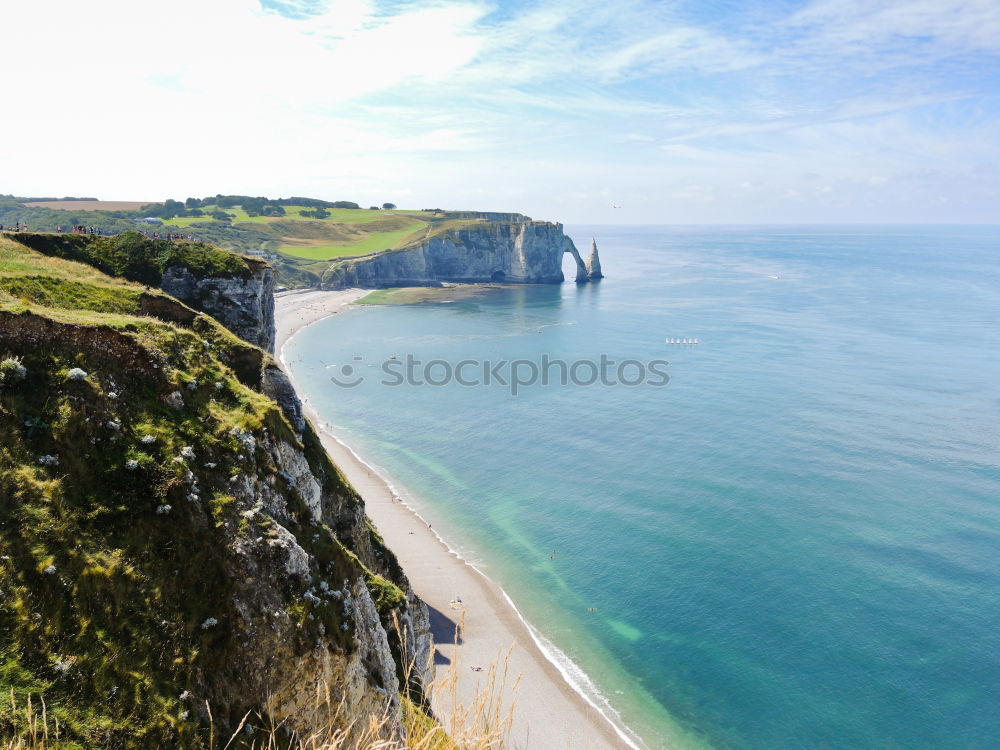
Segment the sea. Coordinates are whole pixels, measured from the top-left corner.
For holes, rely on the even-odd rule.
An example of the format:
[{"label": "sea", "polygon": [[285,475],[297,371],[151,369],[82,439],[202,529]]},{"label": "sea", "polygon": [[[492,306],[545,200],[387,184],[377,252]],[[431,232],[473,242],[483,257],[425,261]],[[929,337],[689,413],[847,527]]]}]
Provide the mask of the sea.
[{"label": "sea", "polygon": [[348,444],[384,473],[447,541],[500,585],[574,684],[633,734],[638,748],[984,749],[1000,747],[1000,226],[567,226],[584,256],[596,237],[606,278],[598,283],[566,284],[491,287],[472,297],[354,308],[302,330],[284,352],[305,396]]}]

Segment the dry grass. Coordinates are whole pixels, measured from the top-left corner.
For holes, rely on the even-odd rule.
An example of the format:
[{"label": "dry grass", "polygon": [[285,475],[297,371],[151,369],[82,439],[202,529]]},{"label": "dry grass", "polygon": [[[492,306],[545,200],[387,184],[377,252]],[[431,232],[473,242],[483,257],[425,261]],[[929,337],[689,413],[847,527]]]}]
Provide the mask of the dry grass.
[{"label": "dry grass", "polygon": [[42,750],[58,746],[61,732],[58,721],[54,719],[50,722],[44,700],[40,698],[40,707],[34,703],[30,695],[23,709],[16,705],[13,688],[11,688],[9,697],[12,720],[16,737],[9,739],[0,739],[0,749],[5,750]]},{"label": "dry grass", "polygon": [[27,207],[71,211],[135,211],[144,206],[159,202],[155,201],[41,201],[22,203]]},{"label": "dry grass", "polygon": [[[398,712],[388,701],[381,713],[363,717],[347,718],[343,702],[335,702],[328,690],[316,698],[316,716],[325,716],[319,727],[307,734],[291,732],[282,724],[269,723],[261,716],[248,713],[228,738],[220,734],[212,720],[211,708],[206,704],[209,726],[208,747],[212,750],[356,750],[502,750],[506,746],[513,718],[514,702],[507,703],[507,697],[515,692],[520,678],[512,680],[509,673],[509,650],[503,660],[490,665],[484,672],[480,690],[467,705],[459,701],[457,689],[460,664],[458,648],[447,672],[429,686],[428,692],[450,708],[448,716],[434,717],[423,707],[403,696]],[[29,697],[26,706],[17,706],[11,689],[10,705],[15,737],[0,739],[0,750],[56,750],[68,743],[57,720],[49,717],[44,700]],[[405,684],[409,684],[415,665],[404,652]],[[397,715],[400,719],[406,737],[398,735]],[[399,643],[406,643],[406,637],[399,637]],[[456,633],[457,640],[465,622]]]}]

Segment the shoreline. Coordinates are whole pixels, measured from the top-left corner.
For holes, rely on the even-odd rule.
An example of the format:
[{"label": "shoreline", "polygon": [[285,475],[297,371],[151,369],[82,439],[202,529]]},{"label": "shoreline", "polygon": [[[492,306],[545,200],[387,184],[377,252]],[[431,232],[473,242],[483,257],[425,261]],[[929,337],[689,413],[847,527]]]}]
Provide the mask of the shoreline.
[{"label": "shoreline", "polygon": [[[334,462],[363,498],[366,512],[398,559],[415,592],[429,606],[435,643],[435,676],[440,680],[454,660],[460,664],[454,689],[433,695],[432,704],[439,716],[449,716],[452,699],[468,707],[477,692],[487,685],[488,664],[506,665],[512,677],[520,680],[514,690],[505,690],[504,710],[515,706],[508,746],[515,748],[641,748],[640,741],[612,717],[618,715],[584,672],[529,624],[505,590],[453,548],[433,528],[433,522],[407,501],[385,476],[336,435],[334,426],[322,419],[305,399],[302,406]],[[343,311],[370,290],[353,289],[340,291],[285,292],[275,295],[276,355],[298,392],[298,385],[284,357],[285,344],[297,333],[313,323]],[[459,621],[464,623],[458,648],[453,640]],[[470,668],[483,665],[481,674]]]}]

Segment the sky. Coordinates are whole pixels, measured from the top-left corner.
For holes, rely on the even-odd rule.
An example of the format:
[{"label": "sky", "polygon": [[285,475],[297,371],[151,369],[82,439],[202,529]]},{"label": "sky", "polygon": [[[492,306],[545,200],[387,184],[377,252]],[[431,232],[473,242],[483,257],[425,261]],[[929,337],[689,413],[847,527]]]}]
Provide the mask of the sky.
[{"label": "sky", "polygon": [[13,0],[5,4],[0,64],[7,73],[0,99],[0,194],[93,196],[111,200],[163,200],[228,193],[279,196],[297,195],[407,207],[513,211],[565,223],[752,223],[929,222],[1000,223],[1000,2],[996,0],[751,0],[524,2],[358,0],[182,0],[159,4],[122,0]]}]

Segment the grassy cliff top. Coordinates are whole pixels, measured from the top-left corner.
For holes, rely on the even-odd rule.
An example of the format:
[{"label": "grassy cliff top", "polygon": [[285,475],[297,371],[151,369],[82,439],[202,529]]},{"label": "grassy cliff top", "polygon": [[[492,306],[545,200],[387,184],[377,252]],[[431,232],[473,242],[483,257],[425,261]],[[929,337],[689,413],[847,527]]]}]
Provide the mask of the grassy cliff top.
[{"label": "grassy cliff top", "polygon": [[21,233],[14,235],[19,243],[45,255],[85,263],[110,276],[119,277],[153,286],[159,285],[164,271],[169,267],[185,268],[197,278],[218,277],[251,277],[260,262],[205,243],[148,238],[136,231],[110,236],[73,234]]},{"label": "grassy cliff top", "polygon": [[[143,232],[179,232],[204,242],[243,253],[265,252],[272,255],[280,285],[306,286],[318,283],[331,261],[361,257],[411,246],[440,232],[486,222],[515,222],[527,219],[519,214],[464,211],[345,208],[346,202],[336,203],[305,199],[255,199],[256,205],[233,204],[234,195],[220,204],[216,199],[198,199],[193,209],[174,201],[174,211],[157,213],[165,204],[151,204],[136,210],[134,202],[77,201],[29,202],[9,196],[0,196],[0,225],[26,224],[33,230],[51,232],[77,225],[96,226],[111,234],[132,230],[151,212],[165,223],[159,226],[141,226]],[[101,267],[113,275],[121,273],[115,265]],[[87,260],[75,254],[74,259]]]},{"label": "grassy cliff top", "polygon": [[[327,457],[315,450],[313,433],[297,436],[279,407],[254,387],[254,368],[267,363],[267,355],[235,337],[215,321],[152,289],[103,274],[94,266],[43,254],[9,237],[0,237],[0,684],[6,692],[0,708],[0,738],[24,736],[24,705],[41,697],[63,733],[53,747],[208,747],[204,705],[211,702],[218,725],[231,727],[253,705],[242,693],[242,670],[254,668],[238,630],[253,575],[236,567],[242,558],[232,552],[242,544],[265,550],[284,533],[266,513],[237,501],[233,483],[260,482],[287,498],[288,512],[281,522],[307,553],[312,574],[337,583],[366,572],[326,525],[315,523],[267,444],[277,439],[302,451],[320,481],[343,482]],[[303,598],[309,581],[294,576],[272,590],[271,611],[292,623],[288,658],[310,652],[324,632],[331,649],[350,649],[352,636],[338,606]],[[368,573],[381,595],[397,606],[398,588]],[[280,574],[265,568],[255,573],[268,582]],[[343,484],[334,489],[349,500],[354,493]]]},{"label": "grassy cliff top", "polygon": [[[250,230],[270,238],[269,248],[289,258],[304,261],[325,261],[366,256],[389,250],[411,246],[439,232],[488,222],[491,215],[471,212],[346,209],[324,209],[320,219],[314,209],[304,206],[283,206],[283,216],[249,216],[240,205],[224,210],[232,223],[231,231]],[[167,221],[168,225],[181,227],[195,232],[209,230],[209,225],[217,224],[210,216],[177,218]]]}]

